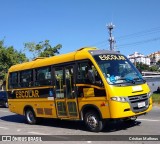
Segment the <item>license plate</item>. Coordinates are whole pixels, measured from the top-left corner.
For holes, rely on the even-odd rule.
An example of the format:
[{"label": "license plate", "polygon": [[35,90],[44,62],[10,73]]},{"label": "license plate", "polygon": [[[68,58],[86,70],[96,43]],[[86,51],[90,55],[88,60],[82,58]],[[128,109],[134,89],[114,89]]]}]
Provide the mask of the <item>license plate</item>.
[{"label": "license plate", "polygon": [[133,86],[132,89],[133,92],[138,91],[142,91],[142,87],[140,86]]},{"label": "license plate", "polygon": [[138,108],[144,107],[145,106],[145,102],[142,102],[138,103]]}]

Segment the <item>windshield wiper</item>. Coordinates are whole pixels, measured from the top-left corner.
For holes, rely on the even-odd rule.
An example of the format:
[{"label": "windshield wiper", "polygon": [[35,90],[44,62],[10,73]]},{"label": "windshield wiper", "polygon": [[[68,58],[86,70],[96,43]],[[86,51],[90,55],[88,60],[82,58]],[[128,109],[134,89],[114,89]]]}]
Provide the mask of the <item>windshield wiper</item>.
[{"label": "windshield wiper", "polygon": [[131,83],[135,84],[135,79],[130,78],[126,78],[124,79],[128,82],[132,82]]},{"label": "windshield wiper", "polygon": [[134,80],[141,80],[145,83],[147,81],[140,77],[136,77],[138,78],[134,78]]},{"label": "windshield wiper", "polygon": [[135,79],[130,78],[126,77],[128,78],[120,78],[116,80],[125,80],[126,82],[130,82],[134,84],[135,84]]},{"label": "windshield wiper", "polygon": [[141,80],[145,83],[146,82],[143,78],[139,77],[135,78],[129,77],[124,78],[126,77],[122,78],[120,78],[116,79],[116,78],[111,76],[110,78],[110,82],[116,83],[116,81],[122,80],[128,82],[126,83],[131,83],[135,84],[137,80]]}]

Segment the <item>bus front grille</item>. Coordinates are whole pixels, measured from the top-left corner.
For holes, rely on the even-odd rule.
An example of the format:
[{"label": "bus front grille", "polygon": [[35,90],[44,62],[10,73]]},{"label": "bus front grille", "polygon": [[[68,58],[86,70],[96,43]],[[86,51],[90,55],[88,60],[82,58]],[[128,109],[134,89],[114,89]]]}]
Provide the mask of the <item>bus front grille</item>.
[{"label": "bus front grille", "polygon": [[130,104],[132,111],[138,113],[136,112],[141,112],[146,110],[148,108],[149,104],[149,99],[147,95],[148,94],[141,94],[143,95],[130,96],[129,95],[128,100]]}]

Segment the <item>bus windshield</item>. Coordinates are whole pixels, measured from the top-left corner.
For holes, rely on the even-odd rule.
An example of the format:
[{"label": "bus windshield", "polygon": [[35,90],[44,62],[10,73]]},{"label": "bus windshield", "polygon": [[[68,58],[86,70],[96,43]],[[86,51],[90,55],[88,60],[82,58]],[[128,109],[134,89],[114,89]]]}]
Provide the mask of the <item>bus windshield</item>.
[{"label": "bus windshield", "polygon": [[140,73],[126,57],[122,55],[116,54],[104,54],[102,55],[95,55],[94,57],[99,66],[103,73],[108,83],[111,84],[115,85],[120,84],[131,85],[139,83],[145,83],[144,79],[143,79],[141,74]]}]

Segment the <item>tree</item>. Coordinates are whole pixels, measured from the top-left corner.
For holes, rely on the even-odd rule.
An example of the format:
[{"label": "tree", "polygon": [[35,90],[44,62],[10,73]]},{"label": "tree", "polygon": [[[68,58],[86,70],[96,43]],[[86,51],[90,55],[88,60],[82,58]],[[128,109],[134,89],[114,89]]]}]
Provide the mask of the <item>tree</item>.
[{"label": "tree", "polygon": [[137,62],[136,65],[136,66],[139,71],[149,70],[149,66],[140,62],[141,63]]},{"label": "tree", "polygon": [[149,70],[154,72],[157,71],[158,71],[158,66],[156,65],[152,65],[154,66],[151,66]]},{"label": "tree", "polygon": [[8,70],[12,65],[16,64],[21,63],[28,60],[25,55],[24,53],[20,52],[19,52],[12,47],[14,46],[10,46],[8,47],[4,46],[4,40],[1,40],[0,43],[0,80],[5,80],[5,77]]},{"label": "tree", "polygon": [[59,52],[59,51],[62,46],[63,45],[59,44],[53,47],[51,45],[49,42],[49,40],[45,40],[45,41],[40,42],[37,44],[33,42],[29,42],[24,44],[25,51],[26,50],[28,50],[33,53],[33,59],[37,57],[50,57],[55,55],[60,53]]}]

